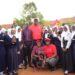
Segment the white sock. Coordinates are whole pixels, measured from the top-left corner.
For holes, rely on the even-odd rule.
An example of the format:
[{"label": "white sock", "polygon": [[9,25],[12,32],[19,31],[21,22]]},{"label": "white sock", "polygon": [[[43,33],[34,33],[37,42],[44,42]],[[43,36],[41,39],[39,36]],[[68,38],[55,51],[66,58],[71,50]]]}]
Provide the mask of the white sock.
[{"label": "white sock", "polygon": [[3,75],[3,72],[0,72],[0,75]]},{"label": "white sock", "polygon": [[68,70],[65,70],[65,74],[68,74]]}]

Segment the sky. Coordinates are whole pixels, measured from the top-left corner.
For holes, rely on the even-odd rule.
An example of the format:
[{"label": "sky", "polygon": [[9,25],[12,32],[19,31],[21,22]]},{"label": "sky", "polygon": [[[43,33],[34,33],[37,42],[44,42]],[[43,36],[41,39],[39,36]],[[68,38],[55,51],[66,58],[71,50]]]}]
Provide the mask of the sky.
[{"label": "sky", "polygon": [[20,18],[21,13],[22,15],[23,5],[25,3],[32,2],[33,1],[36,5],[38,9],[38,11],[39,11],[43,14],[44,18],[44,19],[48,20],[52,20],[64,18],[69,17],[74,17],[75,15],[75,0],[0,0],[0,24],[8,24],[13,22],[13,20],[15,17]]}]

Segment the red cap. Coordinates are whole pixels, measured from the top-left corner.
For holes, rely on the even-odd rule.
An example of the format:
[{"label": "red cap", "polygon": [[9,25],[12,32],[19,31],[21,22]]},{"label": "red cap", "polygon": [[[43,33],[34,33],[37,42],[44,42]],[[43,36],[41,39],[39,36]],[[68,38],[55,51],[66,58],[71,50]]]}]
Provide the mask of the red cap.
[{"label": "red cap", "polygon": [[45,38],[45,41],[50,41],[52,39],[48,38]]},{"label": "red cap", "polygon": [[37,39],[39,40],[36,40],[36,42],[41,42],[41,39]]}]

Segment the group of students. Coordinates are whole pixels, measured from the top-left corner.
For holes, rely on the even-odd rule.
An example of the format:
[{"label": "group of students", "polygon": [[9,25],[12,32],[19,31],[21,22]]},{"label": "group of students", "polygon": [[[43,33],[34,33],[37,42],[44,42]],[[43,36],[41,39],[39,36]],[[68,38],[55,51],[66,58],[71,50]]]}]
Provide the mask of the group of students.
[{"label": "group of students", "polygon": [[27,25],[22,28],[22,29],[19,27],[9,29],[5,31],[4,32],[1,26],[0,27],[0,75],[4,75],[3,74],[6,69],[8,71],[8,75],[13,75],[17,74],[17,72],[18,68],[22,68],[23,65],[26,70],[28,66],[28,65],[34,69],[34,70],[47,67],[48,65],[49,69],[54,70],[58,63],[60,63],[61,67],[63,70],[65,75],[66,75],[70,72],[75,72],[75,25],[74,25],[71,27],[67,26],[69,25],[64,24],[64,26],[58,27],[47,27],[43,28],[42,25],[39,24],[38,19],[34,19],[34,23],[31,24],[33,25]]}]

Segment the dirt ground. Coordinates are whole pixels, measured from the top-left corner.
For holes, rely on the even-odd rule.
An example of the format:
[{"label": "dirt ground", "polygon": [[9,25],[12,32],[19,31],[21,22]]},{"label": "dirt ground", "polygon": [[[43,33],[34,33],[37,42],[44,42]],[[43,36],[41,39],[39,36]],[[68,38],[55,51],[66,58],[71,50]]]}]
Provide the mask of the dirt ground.
[{"label": "dirt ground", "polygon": [[[54,71],[46,70],[42,70],[36,71],[34,72],[32,68],[27,68],[29,69],[21,69],[18,71],[19,75],[64,75],[63,71],[60,69],[58,69]],[[71,75],[75,75],[75,74],[68,74]]]}]

